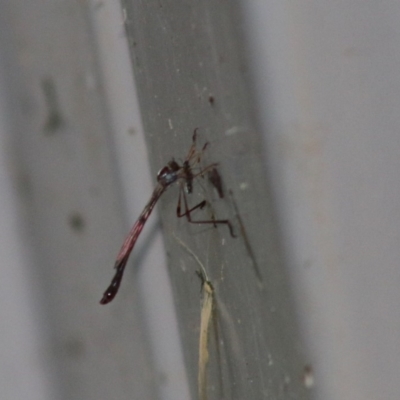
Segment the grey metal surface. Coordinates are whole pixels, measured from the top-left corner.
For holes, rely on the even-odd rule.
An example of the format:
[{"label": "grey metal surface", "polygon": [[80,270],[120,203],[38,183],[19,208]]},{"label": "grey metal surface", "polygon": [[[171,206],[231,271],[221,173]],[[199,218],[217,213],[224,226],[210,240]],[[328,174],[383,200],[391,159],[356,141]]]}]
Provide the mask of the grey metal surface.
[{"label": "grey metal surface", "polygon": [[[307,362],[299,336],[293,308],[293,302],[279,248],[276,229],[263,161],[263,148],[246,82],[246,65],[243,61],[234,3],[209,1],[192,3],[181,1],[125,1],[124,3],[127,28],[143,121],[148,141],[151,162],[154,173],[173,156],[182,161],[190,145],[194,128],[199,127],[199,143],[211,143],[205,152],[204,163],[217,162],[225,185],[225,199],[219,200],[206,182],[196,188],[192,205],[207,195],[217,216],[232,219],[238,238],[232,238],[224,225],[216,229],[188,224],[185,220],[176,218],[177,189],[170,189],[161,201],[161,211],[171,277],[192,398],[197,398],[198,345],[201,301],[200,296],[200,282],[194,271],[204,266],[215,289],[216,299],[216,324],[218,328],[218,340],[211,334],[208,392],[209,399],[309,398],[310,394],[302,379]],[[244,226],[248,242],[241,232],[232,201],[227,193],[231,190]],[[261,268],[262,282],[258,280],[253,264]],[[255,255],[252,259],[248,246]]]}]

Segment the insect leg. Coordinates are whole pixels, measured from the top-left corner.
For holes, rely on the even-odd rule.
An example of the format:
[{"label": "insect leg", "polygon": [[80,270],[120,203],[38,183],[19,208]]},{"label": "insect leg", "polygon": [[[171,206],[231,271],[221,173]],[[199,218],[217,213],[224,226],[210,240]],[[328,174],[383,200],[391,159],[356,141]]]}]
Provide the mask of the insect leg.
[{"label": "insect leg", "polygon": [[[186,218],[189,223],[200,224],[212,224],[215,226],[218,224],[228,225],[229,230],[232,237],[236,237],[233,231],[233,228],[230,221],[228,219],[222,220],[210,219],[212,220],[192,220],[191,216],[191,212],[198,208],[202,209],[205,206],[206,202],[204,199],[202,202],[190,209],[188,205],[187,198],[185,192],[181,188],[179,196],[177,212],[178,217],[186,216]],[[185,208],[185,212],[181,213],[180,211],[181,207],[180,205],[181,201],[181,196],[183,196],[184,204]],[[178,213],[179,210],[179,215]]]}]

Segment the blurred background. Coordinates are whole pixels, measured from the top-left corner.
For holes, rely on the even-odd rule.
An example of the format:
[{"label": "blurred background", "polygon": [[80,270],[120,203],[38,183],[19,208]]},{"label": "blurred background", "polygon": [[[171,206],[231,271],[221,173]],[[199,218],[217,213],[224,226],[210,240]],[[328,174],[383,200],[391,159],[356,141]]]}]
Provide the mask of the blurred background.
[{"label": "blurred background", "polygon": [[[400,341],[399,289],[400,227],[400,112],[400,5],[393,1],[252,1],[191,3],[186,1],[81,1],[15,0],[0,2],[0,243],[2,287],[0,294],[0,385],[3,399],[197,399],[198,348],[201,301],[200,284],[194,273],[200,261],[208,268],[216,294],[220,332],[210,348],[208,399],[399,399]],[[222,226],[203,235],[176,217],[177,191],[169,190],[159,209],[165,234],[164,241],[156,209],[133,252],[119,295],[109,306],[97,304],[111,279],[113,263],[123,239],[150,197],[158,170],[173,157],[181,162],[191,144],[192,131],[198,126],[202,143],[210,141],[210,160],[219,163],[227,192],[224,200],[214,206],[232,220],[239,237],[233,240]],[[261,270],[262,285],[254,278],[254,265]]]}]

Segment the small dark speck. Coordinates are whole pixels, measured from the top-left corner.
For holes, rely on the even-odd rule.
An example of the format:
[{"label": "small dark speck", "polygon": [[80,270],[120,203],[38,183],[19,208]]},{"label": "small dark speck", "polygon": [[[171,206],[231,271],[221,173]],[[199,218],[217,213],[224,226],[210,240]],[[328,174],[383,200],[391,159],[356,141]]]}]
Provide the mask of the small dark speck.
[{"label": "small dark speck", "polygon": [[304,366],[303,375],[303,383],[305,387],[309,389],[313,387],[314,385],[314,377],[313,370],[311,365],[306,365]]},{"label": "small dark speck", "polygon": [[51,77],[47,77],[42,80],[42,88],[47,108],[47,118],[44,124],[44,131],[46,135],[53,134],[61,128],[64,124],[64,122],[59,105],[59,104],[55,81]]},{"label": "small dark speck", "polygon": [[70,215],[68,219],[69,224],[73,231],[74,231],[79,233],[83,231],[85,227],[85,222],[83,216],[79,213],[74,213]]},{"label": "small dark speck", "polygon": [[54,113],[50,113],[44,127],[44,130],[46,134],[55,132],[56,131],[62,126],[62,119],[58,113],[52,112]]},{"label": "small dark speck", "polygon": [[215,100],[214,96],[210,95],[208,99],[209,103],[212,105],[214,105],[215,101]]}]

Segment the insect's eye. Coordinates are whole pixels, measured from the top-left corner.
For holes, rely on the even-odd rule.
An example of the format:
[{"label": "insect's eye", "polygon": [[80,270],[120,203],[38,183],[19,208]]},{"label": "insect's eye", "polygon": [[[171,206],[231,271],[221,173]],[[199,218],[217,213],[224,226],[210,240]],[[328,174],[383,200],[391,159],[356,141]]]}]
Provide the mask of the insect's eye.
[{"label": "insect's eye", "polygon": [[171,173],[171,171],[169,167],[168,166],[164,166],[158,173],[157,176],[157,180],[159,180],[165,176]]},{"label": "insect's eye", "polygon": [[164,186],[170,185],[170,184],[174,182],[178,179],[177,170],[174,169],[174,166],[169,163],[168,165],[162,168],[159,172],[157,176],[157,181],[163,185]]}]

